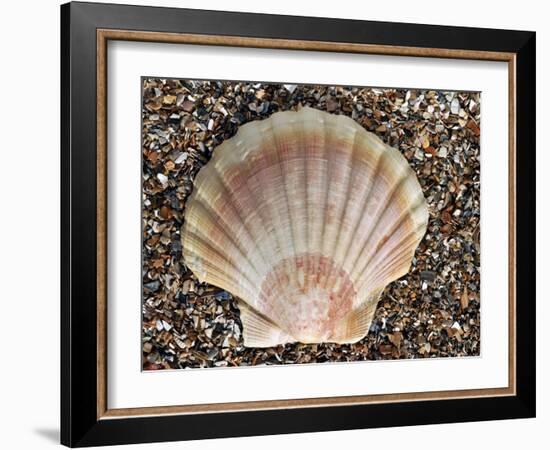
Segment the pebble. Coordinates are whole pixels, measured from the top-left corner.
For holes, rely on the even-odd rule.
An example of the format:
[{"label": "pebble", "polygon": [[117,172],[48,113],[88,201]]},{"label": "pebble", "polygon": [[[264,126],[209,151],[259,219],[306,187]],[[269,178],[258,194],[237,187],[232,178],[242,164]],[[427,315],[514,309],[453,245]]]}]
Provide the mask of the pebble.
[{"label": "pebble", "polygon": [[458,99],[456,98],[454,98],[451,103],[450,107],[452,115],[453,114],[458,114],[459,112],[460,105]]},{"label": "pebble", "polygon": [[161,173],[158,173],[157,176],[158,180],[160,181],[163,186],[166,186],[168,182],[168,177]]},{"label": "pebble", "polygon": [[181,152],[178,156],[174,162],[177,164],[180,164],[186,161],[188,157],[188,153],[186,152]]}]

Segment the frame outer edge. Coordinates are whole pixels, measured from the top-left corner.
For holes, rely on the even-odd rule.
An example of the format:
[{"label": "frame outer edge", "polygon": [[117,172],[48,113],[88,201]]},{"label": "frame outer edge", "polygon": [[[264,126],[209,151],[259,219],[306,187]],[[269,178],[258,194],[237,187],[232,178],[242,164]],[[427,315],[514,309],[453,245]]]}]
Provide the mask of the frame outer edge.
[{"label": "frame outer edge", "polygon": [[516,176],[517,198],[522,200],[517,202],[517,245],[516,249],[517,293],[518,298],[516,324],[518,331],[516,336],[518,352],[516,356],[517,366],[517,395],[525,409],[525,417],[536,417],[536,266],[536,224],[535,220],[536,200],[536,35],[533,31],[517,53],[516,78],[516,109],[522,113],[516,116]]},{"label": "frame outer edge", "polygon": [[[202,34],[214,36],[245,37],[253,38],[313,41],[353,44],[363,44],[367,39],[372,46],[403,46],[402,41],[407,40],[407,47],[434,49],[473,50],[493,52],[516,52],[524,43],[531,33],[523,31],[459,26],[434,25],[402,22],[401,23],[349,19],[227,11],[194,9],[173,7],[141,6],[118,4],[103,4],[83,2],[70,3],[99,28],[169,33]],[[145,22],[159,23],[151,31]],[[333,38],[336,31],[343,37],[337,39]]]},{"label": "frame outer edge", "polygon": [[71,393],[70,380],[71,376],[70,361],[70,342],[71,336],[70,327],[66,325],[70,322],[70,188],[70,130],[71,126],[69,118],[70,112],[70,4],[63,4],[60,8],[60,52],[61,56],[60,79],[60,109],[61,113],[60,132],[61,151],[60,156],[60,165],[61,181],[60,185],[61,197],[60,219],[61,223],[60,247],[61,265],[60,275],[61,295],[61,309],[60,332],[61,342],[60,375],[60,443],[69,446],[71,441]]},{"label": "frame outer edge", "polygon": [[61,370],[62,409],[61,414],[61,443],[69,447],[84,446],[85,438],[97,428],[97,327],[97,290],[96,275],[97,271],[96,176],[96,97],[95,56],[96,52],[95,29],[97,18],[89,14],[91,5],[96,8],[100,5],[78,3],[61,5],[62,73],[62,151],[61,171],[62,177],[62,247],[61,260],[62,286],[61,343],[62,347]]},{"label": "frame outer edge", "polygon": [[[280,16],[84,3],[73,3],[61,6],[61,233],[61,293],[62,297],[61,328],[61,443],[70,446],[82,446],[239,436],[336,430],[525,417],[533,417],[535,413],[535,373],[534,330],[535,308],[529,301],[518,304],[518,338],[518,356],[523,355],[516,366],[518,393],[515,397],[443,401],[439,412],[427,402],[419,402],[365,406],[262,411],[182,416],[133,417],[121,419],[97,420],[97,329],[97,296],[96,221],[91,212],[96,213],[96,129],[89,130],[91,123],[96,124],[96,81],[95,72],[96,28],[150,28],[159,31],[173,27],[180,32],[192,32],[195,27],[216,35],[208,19],[210,13],[218,20],[232,16],[236,24],[223,23],[222,28],[235,31],[239,23],[254,17],[261,20],[238,31],[250,36],[262,36],[265,32],[257,27],[268,21],[271,25],[286,21],[313,25],[315,21],[343,26],[347,24],[356,31],[358,24],[378,29],[395,25],[395,37],[388,38],[388,32],[377,38],[382,41],[402,40],[423,25],[381,23]],[[435,35],[452,32],[467,34],[468,40],[458,45],[470,48],[486,47],[498,51],[510,51],[518,54],[517,69],[517,111],[521,111],[517,128],[517,176],[523,181],[518,186],[518,197],[524,206],[518,209],[518,291],[526,301],[534,298],[534,274],[532,258],[535,240],[534,231],[534,149],[535,53],[535,34],[526,32],[427,26]],[[218,434],[213,436],[208,425],[212,420],[220,426]],[[321,31],[307,30],[292,33],[315,37]],[[481,43],[474,38],[485,33],[488,40]],[[357,35],[360,40],[370,40],[369,33]],[[342,35],[355,35],[342,29]],[[148,11],[156,18],[148,18]],[[158,22],[162,17],[169,22]],[[188,19],[199,18],[198,23]]]}]

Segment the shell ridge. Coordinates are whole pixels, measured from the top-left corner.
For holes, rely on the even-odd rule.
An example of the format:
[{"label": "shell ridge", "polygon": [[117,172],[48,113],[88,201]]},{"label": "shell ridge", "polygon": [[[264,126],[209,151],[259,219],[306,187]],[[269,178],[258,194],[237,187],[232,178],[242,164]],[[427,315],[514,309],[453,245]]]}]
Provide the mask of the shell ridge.
[{"label": "shell ridge", "polygon": [[243,336],[246,346],[267,347],[283,344],[294,341],[294,339],[275,323],[271,320],[257,311],[245,302],[241,300],[242,301],[238,301],[238,306],[241,313],[241,320],[243,323]]},{"label": "shell ridge", "polygon": [[[231,153],[224,150],[228,147],[227,141],[224,141],[217,147],[213,150],[211,157],[207,164],[204,164],[201,168],[196,174],[193,180],[193,190],[189,196],[186,204],[191,204],[195,201],[196,193],[201,191],[202,185],[208,181],[208,175],[211,170],[211,168],[216,166],[224,161],[224,155]],[[236,134],[235,137],[239,134],[241,130],[239,129]]]},{"label": "shell ridge", "polygon": [[[385,211],[380,214],[380,209],[382,209],[382,205],[388,204],[394,197],[400,185],[406,181],[407,175],[401,177],[397,183],[395,183],[390,192],[384,199],[375,206],[375,217],[374,221],[371,225],[361,248],[350,267],[353,267],[351,277],[356,280],[357,271],[355,268],[361,256],[365,256],[364,252],[367,245],[372,244],[371,240],[374,234],[377,230],[381,222],[383,217],[385,217]],[[371,253],[370,251],[368,255],[367,263],[370,261]],[[385,152],[381,155],[385,158],[388,152]],[[365,264],[363,264],[359,274],[363,271]],[[373,188],[374,189],[376,183],[374,183]],[[374,249],[374,246],[370,247]]]},{"label": "shell ridge", "polygon": [[[349,195],[346,195],[346,202],[341,208],[339,212],[339,217],[337,222],[340,226],[338,228],[337,234],[331,245],[331,249],[328,256],[334,261],[336,251],[339,239],[340,239],[342,228],[342,221],[345,214],[345,209]],[[348,157],[344,165],[353,167],[353,159],[355,150],[355,146],[354,144],[350,153],[348,153]],[[351,182],[351,175],[347,171],[347,176],[345,182],[345,187],[343,191],[347,193]],[[323,286],[326,290],[330,279],[331,284],[333,281],[331,275],[328,275]],[[353,141],[355,145],[356,138],[357,134],[356,130],[354,129]]]},{"label": "shell ridge", "polygon": [[387,259],[379,269],[363,279],[361,285],[364,286],[369,284],[374,285],[384,282],[387,284],[398,279],[410,270],[411,263],[414,256],[416,247],[422,239],[419,235],[419,231],[422,227],[421,225],[419,228],[410,232],[399,242],[408,247],[406,248],[394,251],[386,255]]},{"label": "shell ridge", "polygon": [[396,262],[402,259],[408,263],[401,271],[405,273],[397,275],[400,271],[395,271],[397,276],[393,276],[391,280],[388,280],[388,283],[399,278],[409,271],[411,262],[406,259],[412,259],[416,248],[422,239],[423,235],[419,235],[425,225],[422,224],[401,239],[400,243],[407,242],[407,247],[397,252],[391,252],[387,254],[384,263],[378,270],[368,277],[365,277],[361,285],[363,286],[371,281],[374,284],[379,283],[392,274],[389,269],[396,265]]},{"label": "shell ridge", "polygon": [[[398,279],[405,273],[407,273],[411,265],[410,260],[414,255],[414,251],[409,248],[399,250],[396,254],[392,255],[388,262],[378,269],[377,274],[369,277],[369,280],[365,279],[363,285],[369,283],[374,286],[385,284],[386,285]],[[398,271],[394,267],[398,261],[404,261],[402,269]]]},{"label": "shell ridge", "polygon": [[[416,202],[409,204],[409,211],[405,213],[402,213],[392,227],[390,233],[386,233],[389,235],[394,236],[401,227],[404,226],[407,220],[411,221],[413,225],[411,231],[405,235],[402,239],[409,235],[415,235],[418,241],[417,246],[425,233],[420,233],[425,228],[427,224],[427,220],[416,221],[415,214],[422,211],[425,207],[424,200],[423,198],[419,198]],[[389,240],[383,244],[382,248],[389,243]]]},{"label": "shell ridge", "polygon": [[[303,175],[304,184],[303,188],[305,192],[306,201],[304,206],[305,210],[305,221],[303,225],[304,229],[304,233],[305,251],[306,255],[310,255],[309,240],[309,202],[310,196],[308,186],[308,160],[307,155],[305,151],[303,151],[304,156],[303,161],[303,169],[304,177]],[[304,289],[307,293],[309,286],[309,259],[310,258],[306,257],[304,263],[305,267],[304,268],[305,277],[304,275]],[[300,121],[300,126],[302,133],[305,137],[306,134],[305,121]]]},{"label": "shell ridge", "polygon": [[[356,160],[355,156],[357,152],[358,142],[359,133],[355,128],[353,131],[353,142],[348,164],[351,168],[350,173],[345,191],[346,193],[346,197],[344,206],[342,210],[342,214],[340,218],[340,227],[342,227],[345,219],[351,197],[351,190],[350,188],[355,180],[355,172],[354,168],[355,166],[354,161]],[[336,255],[339,255],[340,245],[346,245],[341,243],[343,233],[338,233],[338,237],[335,244],[332,259],[340,264],[341,262],[339,257],[337,261]]]},{"label": "shell ridge", "polygon": [[[286,133],[280,133],[287,136],[287,138],[278,140],[278,149],[286,150],[286,158],[280,153],[282,163],[281,168],[287,167],[287,170],[282,170],[284,185],[290,217],[290,227],[292,234],[293,254],[297,255],[306,253],[307,245],[307,216],[303,217],[303,204],[297,204],[296,198],[304,198],[307,194],[307,190],[306,186],[303,182],[306,167],[303,143],[299,141],[294,142],[295,137],[299,135],[299,131],[302,127],[303,121],[293,120],[284,125],[287,127]],[[294,259],[294,270],[296,285],[297,288],[302,288],[302,275],[304,272],[298,264],[298,260]],[[287,151],[294,146],[297,147],[297,151],[293,152]],[[293,137],[292,141],[288,143],[288,136]]]},{"label": "shell ridge", "polygon": [[[258,215],[262,227],[265,232],[265,236],[274,237],[275,242],[270,239],[263,239],[261,242],[269,246],[272,252],[271,254],[274,255],[281,252],[281,243],[279,233],[276,226],[274,231],[270,231],[270,229],[267,225],[269,218],[265,213],[265,206],[268,202],[264,195],[265,185],[262,177],[251,173],[247,178],[247,188],[250,192],[251,198],[253,198],[258,211]],[[256,181],[256,179],[261,189],[255,189],[252,183]],[[267,269],[268,271],[272,265],[268,264]]]},{"label": "shell ridge", "polygon": [[[285,177],[281,167],[281,158],[280,153],[279,142],[274,131],[274,125],[272,120],[270,129],[271,139],[275,145],[275,149],[274,153],[277,159],[277,166],[279,170],[279,174],[283,182],[283,186],[286,182]],[[286,210],[289,218],[290,216],[290,212],[289,201],[287,193],[286,188],[283,187]],[[291,235],[291,239],[290,239],[294,255],[296,252],[294,245],[294,232],[290,224],[289,229]],[[296,272],[296,267],[294,267],[294,270],[290,271],[291,283],[295,280]],[[284,240],[282,239],[278,242],[282,250],[284,247]],[[288,315],[286,315],[283,308],[282,314],[285,314],[285,319],[288,319]],[[279,218],[275,219],[282,225]],[[281,225],[279,232],[283,230]],[[280,255],[284,258],[284,254]],[[261,185],[264,185],[263,181]],[[278,312],[281,314],[281,311]]]},{"label": "shell ridge", "polygon": [[[262,207],[267,201],[264,196],[263,189],[258,190],[253,188],[251,184],[254,179],[262,180],[261,176],[256,177],[256,174],[252,174],[250,169],[248,170],[251,176],[247,177],[246,183],[246,187],[250,195],[250,198],[253,199],[255,205],[258,212],[258,216],[260,224],[265,233],[265,236],[275,235],[275,243],[270,239],[266,239],[260,240],[260,246],[265,243],[271,251],[272,256],[273,255],[277,254],[277,247],[280,246],[277,233],[271,233],[267,224],[267,219],[265,216],[265,211]],[[271,267],[271,264],[266,264],[266,270],[269,271]],[[260,181],[262,185],[264,184]]]},{"label": "shell ridge", "polygon": [[[257,249],[259,252],[265,269],[269,269],[269,263],[259,242],[256,236],[254,236],[247,224],[246,219],[242,214],[245,211],[240,211],[240,208],[236,208],[232,205],[238,204],[235,202],[236,194],[231,189],[220,172],[218,167],[214,166],[215,175],[221,183],[225,191],[229,196],[232,201],[228,203],[239,219],[242,227],[250,241],[254,245],[254,249],[244,249],[247,254],[252,250]],[[224,222],[227,228],[230,229],[229,225],[221,215],[217,215],[220,221]],[[255,197],[251,195],[250,197],[255,201]],[[246,189],[248,190],[248,186],[245,182]]]},{"label": "shell ridge", "polygon": [[361,306],[354,309],[349,313],[346,322],[347,329],[346,338],[346,342],[356,342],[363,338],[368,332],[377,308],[376,308],[378,300],[381,294],[381,291],[377,291],[370,295],[366,300],[362,302]]},{"label": "shell ridge", "polygon": [[[305,258],[305,285],[304,290],[307,292],[310,288],[310,284],[315,284],[320,264],[320,256],[319,252],[322,234],[313,217],[314,211],[322,211],[325,207],[319,201],[321,197],[324,199],[326,195],[319,196],[319,192],[318,185],[323,186],[325,192],[327,187],[326,178],[320,183],[320,177],[325,175],[325,171],[321,170],[326,160],[325,149],[325,141],[326,125],[322,117],[320,117],[317,110],[305,107],[301,110],[308,115],[307,120],[301,121],[302,132],[304,136],[312,135],[313,143],[309,143],[313,147],[309,150],[313,153],[318,151],[319,143],[316,139],[322,133],[315,133],[322,129],[323,143],[320,147],[323,153],[320,157],[314,158],[308,158],[308,151],[304,152],[305,172],[304,180],[306,195],[305,210],[306,226],[306,255],[311,255]],[[324,221],[320,221],[322,226]]]},{"label": "shell ridge", "polygon": [[[190,244],[194,241],[215,255],[229,267],[234,269],[235,267],[234,261],[227,256],[225,256],[218,246],[213,246],[210,240],[206,240],[200,235],[189,229],[187,240]],[[244,283],[237,280],[233,275],[222,269],[219,265],[215,265],[207,261],[203,261],[202,264],[209,266],[211,268],[206,278],[210,278],[210,273],[216,271],[219,275],[225,275],[235,286],[239,286]],[[241,273],[239,278],[243,278],[249,286],[248,291],[256,285],[249,279],[248,274]],[[190,256],[197,253],[192,249],[189,252]],[[193,248],[199,247],[196,245],[192,246]],[[225,290],[229,290],[222,286],[218,286],[224,288]]]},{"label": "shell ridge", "polygon": [[[369,206],[369,202],[375,181],[375,176],[372,176],[369,180],[369,185],[366,191],[365,196],[362,200],[362,208],[360,214],[356,214],[356,220],[354,224],[352,233],[350,233],[351,238],[348,240],[348,244],[344,253],[344,255],[348,255],[350,251],[351,245],[355,238],[358,230],[361,223],[366,210]],[[381,161],[383,157],[383,153],[380,153],[378,157],[372,174],[376,174],[381,164]],[[352,270],[353,265],[350,268],[350,273]]]},{"label": "shell ridge", "polygon": [[[374,169],[372,173],[372,181],[366,198],[363,204],[363,209],[361,215],[360,214],[361,219],[358,224],[358,227],[361,222],[363,217],[366,213],[367,209],[371,206],[370,202],[374,188],[376,184],[376,175],[380,169],[384,160],[386,152],[381,152],[377,159]],[[371,233],[373,228],[371,227],[368,232],[366,237],[364,239],[362,246],[358,245],[357,248],[358,250],[353,262],[350,266],[350,278],[355,279],[353,276],[353,269],[357,262],[365,247],[369,241]]]},{"label": "shell ridge", "polygon": [[200,280],[201,282],[206,281],[215,285],[222,288],[234,293],[234,295],[240,296],[243,295],[246,289],[240,284],[235,280],[235,278],[219,269],[219,267],[207,262],[202,263],[209,272],[205,280]]},{"label": "shell ridge", "polygon": [[[274,232],[269,234],[269,238],[274,237],[280,250],[279,261],[284,261],[286,267],[290,267],[284,251],[285,247],[285,241],[282,234],[285,228],[280,216],[274,208],[270,208],[266,198],[263,198],[263,202],[270,212],[271,219],[276,224]],[[269,119],[266,120],[270,120],[270,124],[266,129],[265,134],[270,136],[265,139],[272,142],[273,154],[276,159],[275,165],[278,169],[278,173],[284,184],[284,175],[281,169],[281,159],[279,155],[279,149],[275,134],[273,127],[273,121]],[[258,182],[261,188],[257,195],[263,196],[263,192],[272,192],[275,188],[266,184],[266,180],[261,176],[257,176]],[[275,308],[273,312],[279,316],[279,320],[275,319],[276,322],[283,322],[289,318],[284,308]],[[286,190],[283,185],[280,191],[284,200],[284,210],[288,216],[290,215],[287,195]],[[254,308],[261,313],[262,310],[262,303],[259,295],[257,298],[257,304]],[[276,259],[269,267],[265,275],[266,277],[278,262]],[[287,272],[295,275],[295,271],[286,270]],[[292,243],[293,253],[295,253],[293,242]],[[291,227],[287,228],[292,232]],[[250,299],[251,303],[254,300]]]},{"label": "shell ridge", "polygon": [[[250,187],[251,177],[249,176],[247,179],[246,187],[250,194],[251,199],[253,199],[255,204],[258,206],[258,201],[265,202],[265,198],[259,199],[258,197],[259,195],[263,197],[262,192],[264,189],[258,190],[252,190]],[[261,307],[261,303],[260,299],[258,295],[255,295],[246,300],[252,307]],[[257,208],[260,212],[259,217],[261,221],[263,228],[267,232],[267,229],[265,225],[265,219],[262,213],[264,212],[264,208]],[[223,176],[220,176],[219,172],[216,169],[216,173],[222,181],[227,193],[233,195],[231,190],[224,181]],[[266,263],[265,268],[265,273],[269,273],[272,266]],[[239,141],[236,146],[243,150],[249,150],[242,147],[242,142]],[[265,188],[262,181],[262,176],[257,177],[261,185]],[[274,235],[276,240],[279,241],[279,233],[275,232]],[[261,151],[256,148],[250,151],[257,153]],[[245,226],[245,221],[241,216],[240,218],[243,226]],[[230,156],[226,158],[226,162],[231,163]],[[252,171],[248,165],[248,173],[251,174]],[[265,242],[271,243],[270,239],[264,239]],[[247,161],[250,162],[253,158],[248,158]],[[272,129],[271,125],[270,127],[266,126],[266,128]],[[276,229],[280,229],[283,227],[280,226]],[[270,233],[266,233],[265,235],[269,236]],[[257,277],[261,279],[262,275]],[[277,244],[282,247],[281,243]],[[257,245],[257,249],[261,247]],[[252,306],[253,305],[258,305],[256,306]]]},{"label": "shell ridge", "polygon": [[366,195],[362,200],[361,204],[362,206],[361,213],[356,215],[357,219],[354,224],[353,231],[350,235],[353,238],[350,238],[346,250],[343,254],[347,256],[358,229],[366,212],[370,205],[370,201],[376,180],[376,175],[380,170],[382,165],[386,150],[388,147],[379,137],[367,131],[363,128],[356,124],[363,132],[363,138],[367,145],[372,146],[373,144],[380,148],[377,159],[372,171],[370,173],[370,182],[365,194]]},{"label": "shell ridge", "polygon": [[[346,165],[350,167],[349,174],[344,192],[346,192],[346,199],[338,222],[339,226],[338,231],[332,251],[331,259],[343,268],[341,269],[347,272],[344,267],[343,260],[340,260],[339,253],[346,216],[346,212],[348,207],[351,195],[350,194],[350,190],[353,185],[354,177],[356,154],[358,147],[358,138],[360,135],[356,128],[353,128],[353,139],[351,147],[351,151]],[[327,279],[325,286],[328,284],[329,289],[332,290],[337,279],[336,280],[333,273]],[[346,291],[345,295],[347,295],[350,291],[355,289],[355,280],[350,276],[352,283]]]},{"label": "shell ridge", "polygon": [[[275,224],[273,232],[267,234],[268,238],[265,240],[275,239],[275,248],[279,248],[278,258],[284,259],[283,248],[284,250],[284,242],[281,233],[283,228],[281,219],[278,214],[274,213],[269,207],[268,199],[264,196],[264,192],[270,192],[270,187],[266,185],[266,179],[263,177],[256,174],[248,178],[248,184],[250,185],[253,181],[257,181],[259,189],[254,189],[251,186],[251,192],[254,192],[255,200],[260,206],[260,215],[264,224],[270,218]],[[263,307],[261,287],[262,281],[259,280],[258,293],[255,298],[246,300],[250,308],[254,308],[257,312],[261,313]],[[263,280],[269,274],[273,267],[273,263],[267,268],[267,272],[264,275]],[[272,140],[273,153],[276,154],[276,143]],[[267,206],[269,213],[268,217],[264,217],[264,213]],[[272,254],[276,255],[277,251]]]},{"label": "shell ridge", "polygon": [[[262,286],[264,281],[273,270],[274,264],[272,264],[264,275],[263,279],[259,282],[258,293],[255,299],[250,299],[249,303],[250,307],[254,307],[257,311],[261,311],[263,305],[261,296],[262,294]],[[267,234],[268,240],[272,238],[276,241],[275,245],[281,248],[279,257],[275,260],[284,260],[282,247],[283,245],[279,234],[282,227],[279,222],[279,224],[273,232]],[[258,182],[262,189],[254,191],[261,195],[263,195],[261,191],[265,190],[264,180],[263,177],[258,177]],[[257,199],[264,204],[266,208],[270,208],[267,199]],[[272,276],[276,277],[278,283],[282,285],[282,281],[280,278],[280,274],[276,273]],[[260,207],[261,211],[263,211],[264,207]],[[263,218],[263,212],[261,214]],[[274,251],[273,255],[275,255]]]},{"label": "shell ridge", "polygon": [[[410,267],[411,263],[409,260],[414,256],[414,251],[410,248],[405,248],[394,252],[388,257],[388,261],[381,264],[377,269],[376,273],[369,274],[368,279],[363,280],[363,285],[368,283],[373,286],[384,283],[387,285],[391,282],[396,280],[402,276],[402,272],[406,273]],[[412,232],[403,243],[410,245],[416,242],[416,238]]]},{"label": "shell ridge", "polygon": [[[224,217],[216,212],[211,203],[210,199],[205,196],[201,187],[205,179],[209,179],[208,175],[213,175],[223,190],[223,192],[233,200],[234,194],[226,183],[224,178],[219,171],[218,165],[222,159],[220,151],[224,148],[219,148],[213,153],[217,156],[213,164],[206,165],[204,170],[199,171],[194,183],[194,189],[188,202],[188,206],[187,210],[191,211],[199,205],[204,208],[211,219],[212,224],[218,228],[219,223],[223,224],[225,229],[233,229]],[[238,217],[248,240],[256,246],[256,240],[251,234],[238,208],[234,207],[235,202],[229,202],[225,205],[230,208],[235,217]],[[247,256],[250,252],[245,242],[237,237],[225,232],[225,230],[221,230],[241,252]],[[265,266],[269,265],[268,264],[262,251],[261,256]],[[256,269],[256,265],[250,261],[252,266]],[[197,226],[193,225],[194,228],[198,230]],[[193,223],[188,220],[187,223]],[[199,230],[198,233],[203,233]]]},{"label": "shell ridge", "polygon": [[[325,195],[324,196],[323,208],[325,212],[324,215],[324,220],[322,222],[320,237],[320,241],[321,245],[319,249],[322,253],[322,245],[324,241],[325,237],[325,233],[326,215],[328,211],[328,207],[329,191],[328,187],[330,183],[331,177],[331,152],[328,151],[328,137],[327,137],[329,130],[326,124],[325,117],[323,115],[320,119],[322,124],[323,134],[323,157],[327,162],[326,181],[324,184],[325,187],[324,190]],[[321,268],[321,257],[319,257],[315,273],[318,274]]]},{"label": "shell ridge", "polygon": [[[400,278],[403,274],[407,272],[410,267],[411,263],[405,260],[410,259],[414,256],[414,252],[410,249],[402,249],[396,254],[394,254],[388,264],[384,264],[382,268],[378,269],[377,274],[370,276],[362,282],[362,286],[369,285],[377,287],[382,285],[386,285]],[[398,271],[393,267],[397,261],[405,261],[405,267]]]},{"label": "shell ridge", "polygon": [[[357,275],[357,279],[361,279],[370,266],[372,262],[377,262],[376,255],[381,254],[381,250],[388,246],[391,241],[393,243],[391,239],[388,239],[380,245],[380,239],[375,247],[373,244],[370,248],[374,249],[368,254],[368,259],[365,261]],[[385,236],[394,236],[395,234],[407,220],[413,221],[411,212],[405,209],[401,213],[397,220],[393,222],[389,231],[384,233]],[[373,228],[373,233],[375,233],[381,223],[387,211],[384,211],[384,213],[380,215],[378,220]],[[421,198],[416,203],[411,205],[411,208],[413,212],[422,207],[423,206]],[[404,237],[401,239],[403,240],[411,234],[416,234],[416,227]],[[392,197],[397,195],[397,190],[392,195]],[[400,181],[404,183],[404,180]]]},{"label": "shell ridge", "polygon": [[[248,264],[252,269],[253,272],[259,275],[256,267],[253,262],[249,257],[249,252],[241,246],[234,236],[227,233],[225,228],[221,227],[220,224],[227,226],[223,218],[221,218],[208,202],[201,202],[193,207],[200,210],[209,217],[210,221],[209,225],[213,228],[208,231],[216,230],[216,235],[224,235],[233,248]],[[189,222],[186,228],[188,232],[200,237],[205,242],[212,242],[216,249],[220,249],[219,243],[211,239],[213,232],[205,235],[204,231],[193,222]]]}]

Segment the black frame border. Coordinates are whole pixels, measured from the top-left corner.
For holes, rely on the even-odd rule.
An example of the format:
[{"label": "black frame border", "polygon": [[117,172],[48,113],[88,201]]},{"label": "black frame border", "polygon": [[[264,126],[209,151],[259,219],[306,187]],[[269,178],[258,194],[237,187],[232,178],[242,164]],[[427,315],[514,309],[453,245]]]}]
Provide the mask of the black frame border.
[{"label": "black frame border", "polygon": [[[61,391],[61,443],[71,447],[306,432],[534,417],[536,408],[535,347],[535,49],[536,34],[531,32],[319,18],[88,3],[77,2],[61,5]],[[516,395],[508,396],[286,409],[97,419],[97,300],[96,149],[96,29],[111,29],[317,41],[515,53],[516,57],[516,316]]]}]

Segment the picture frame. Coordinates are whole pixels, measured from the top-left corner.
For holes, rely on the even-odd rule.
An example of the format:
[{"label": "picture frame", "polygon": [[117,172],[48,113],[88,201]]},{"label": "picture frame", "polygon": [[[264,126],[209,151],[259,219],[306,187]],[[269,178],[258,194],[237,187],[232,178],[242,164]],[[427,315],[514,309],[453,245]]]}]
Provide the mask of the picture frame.
[{"label": "picture frame", "polygon": [[[61,444],[73,447],[321,431],[535,417],[535,132],[535,32],[333,19],[72,2],[61,6],[61,381]],[[235,48],[277,49],[334,53],[505,62],[508,68],[508,154],[508,203],[508,242],[504,243],[508,253],[508,386],[495,388],[257,401],[228,402],[193,405],[150,406],[141,408],[110,408],[108,403],[107,250],[107,137],[109,132],[107,112],[107,46],[110,41],[151,42],[174,45],[228,46]]]}]

